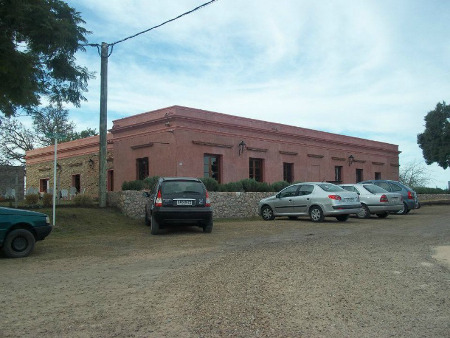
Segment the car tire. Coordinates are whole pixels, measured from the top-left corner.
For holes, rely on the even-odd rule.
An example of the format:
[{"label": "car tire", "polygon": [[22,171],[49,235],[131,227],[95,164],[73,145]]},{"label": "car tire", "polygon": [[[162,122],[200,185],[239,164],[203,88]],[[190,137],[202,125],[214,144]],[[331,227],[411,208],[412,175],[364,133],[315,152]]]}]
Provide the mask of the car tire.
[{"label": "car tire", "polygon": [[156,220],[154,216],[152,214],[151,219],[150,225],[151,229],[151,234],[153,235],[157,235],[159,232],[160,227],[158,222]]},{"label": "car tire", "polygon": [[261,210],[261,215],[263,219],[263,220],[267,221],[275,219],[273,211],[270,206],[265,205]]},{"label": "car tire", "polygon": [[7,257],[14,258],[19,258],[28,256],[32,252],[34,248],[35,242],[35,238],[33,234],[29,231],[25,229],[17,229],[10,232],[7,236],[4,243],[3,247],[3,251]]},{"label": "car tire", "polygon": [[206,225],[203,226],[203,232],[206,233],[211,233],[212,231],[213,225],[213,221],[208,222]]},{"label": "car tire", "polygon": [[380,218],[384,218],[388,217],[389,213],[388,212],[385,212],[383,213],[378,214],[376,215]]},{"label": "car tire", "polygon": [[310,209],[309,213],[311,221],[316,222],[322,222],[324,219],[324,215],[322,209],[318,206],[314,206]]},{"label": "car tire", "polygon": [[403,208],[396,213],[399,214],[403,215],[407,214],[409,211],[409,209],[406,203],[404,201],[403,203]]},{"label": "car tire", "polygon": [[345,214],[347,215],[340,215],[336,216],[336,219],[340,222],[344,222],[348,220],[349,218],[349,214]]},{"label": "car tire", "polygon": [[146,210],[145,212],[145,225],[150,226],[151,224],[151,222],[148,216],[148,214]]},{"label": "car tire", "polygon": [[361,207],[361,211],[356,214],[357,217],[362,219],[366,219],[370,217],[370,211],[368,207],[364,204],[362,204]]}]

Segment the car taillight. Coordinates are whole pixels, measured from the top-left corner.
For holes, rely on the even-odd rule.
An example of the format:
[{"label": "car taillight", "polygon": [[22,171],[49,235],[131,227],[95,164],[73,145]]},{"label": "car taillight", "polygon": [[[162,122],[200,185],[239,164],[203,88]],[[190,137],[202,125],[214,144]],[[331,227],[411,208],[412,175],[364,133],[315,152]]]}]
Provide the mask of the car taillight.
[{"label": "car taillight", "polygon": [[338,195],[328,195],[328,198],[340,201],[341,199],[342,198]]},{"label": "car taillight", "polygon": [[206,191],[206,201],[205,205],[206,207],[210,207],[211,206],[211,202],[209,196],[208,191]]},{"label": "car taillight", "polygon": [[157,195],[155,202],[155,206],[158,207],[162,207],[162,197],[161,192],[159,189]]},{"label": "car taillight", "polygon": [[386,195],[382,195],[380,198],[380,202],[388,202],[388,199]]},{"label": "car taillight", "polygon": [[412,193],[410,192],[412,191],[408,191],[408,199],[414,199],[414,197]]}]

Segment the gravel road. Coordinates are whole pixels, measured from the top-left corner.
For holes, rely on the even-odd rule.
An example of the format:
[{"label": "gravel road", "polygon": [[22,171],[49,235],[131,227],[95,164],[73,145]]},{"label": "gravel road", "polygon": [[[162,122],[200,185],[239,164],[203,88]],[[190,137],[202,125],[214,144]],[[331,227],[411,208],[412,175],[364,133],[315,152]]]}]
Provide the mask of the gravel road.
[{"label": "gravel road", "polygon": [[450,269],[448,253],[450,244],[450,205],[424,207],[404,216],[391,216],[386,219],[373,218],[365,220],[351,219],[344,223],[329,219],[319,225],[306,219],[292,220],[283,219],[267,222],[256,220],[215,222],[212,234],[204,234],[197,228],[170,231],[151,237],[148,226],[133,224],[133,231],[118,238],[105,236],[105,240],[92,239],[88,236],[75,244],[68,243],[65,252],[55,252],[52,236],[37,245],[34,253],[26,259],[0,259],[0,337],[298,337],[450,337]]}]

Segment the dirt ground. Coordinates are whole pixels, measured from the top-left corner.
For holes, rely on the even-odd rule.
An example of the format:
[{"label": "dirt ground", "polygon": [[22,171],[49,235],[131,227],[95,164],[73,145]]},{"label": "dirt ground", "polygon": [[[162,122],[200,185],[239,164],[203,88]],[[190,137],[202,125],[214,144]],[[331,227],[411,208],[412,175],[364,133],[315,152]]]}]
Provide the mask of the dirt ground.
[{"label": "dirt ground", "polygon": [[306,219],[293,220],[281,219],[267,222],[256,220],[215,222],[213,232],[206,235],[196,228],[171,229],[158,236],[151,236],[149,228],[138,222],[130,222],[130,233],[106,233],[100,237],[87,234],[76,241],[65,241],[64,236],[49,236],[44,242],[38,242],[32,255],[24,259],[8,259],[0,256],[0,337],[9,337],[314,337],[347,336],[448,337],[450,332],[450,205],[427,206],[403,216],[392,215],[386,219],[373,218],[365,220],[351,219],[343,224],[331,218],[320,224],[313,223]]}]

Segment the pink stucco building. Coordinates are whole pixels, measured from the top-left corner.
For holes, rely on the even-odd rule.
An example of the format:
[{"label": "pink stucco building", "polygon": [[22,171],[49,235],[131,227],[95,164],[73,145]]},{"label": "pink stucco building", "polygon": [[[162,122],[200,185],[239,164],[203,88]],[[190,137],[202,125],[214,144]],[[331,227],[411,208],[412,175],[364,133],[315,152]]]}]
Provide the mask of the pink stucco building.
[{"label": "pink stucco building", "polygon": [[114,155],[114,169],[115,181],[119,183],[149,176],[178,176],[213,177],[221,183],[233,182],[247,177],[270,183],[283,180],[290,181],[324,181],[353,182],[374,178],[398,179],[399,155],[398,146],[390,144],[269,122],[178,106],[174,106],[129,117],[114,121],[112,130]]},{"label": "pink stucco building", "polygon": [[[235,182],[245,178],[271,183],[284,180],[289,182],[300,181],[323,181],[352,183],[367,179],[398,179],[399,169],[399,153],[397,145],[335,134],[286,125],[179,106],[173,106],[113,121],[113,125],[108,138],[108,190],[121,190],[122,183],[153,176],[179,176],[212,177],[221,183]],[[97,197],[98,165],[98,137],[64,143],[58,146],[60,178],[60,187],[67,187],[77,183],[77,189]],[[27,152],[27,184],[42,185],[42,180],[51,180],[52,146]]]}]

